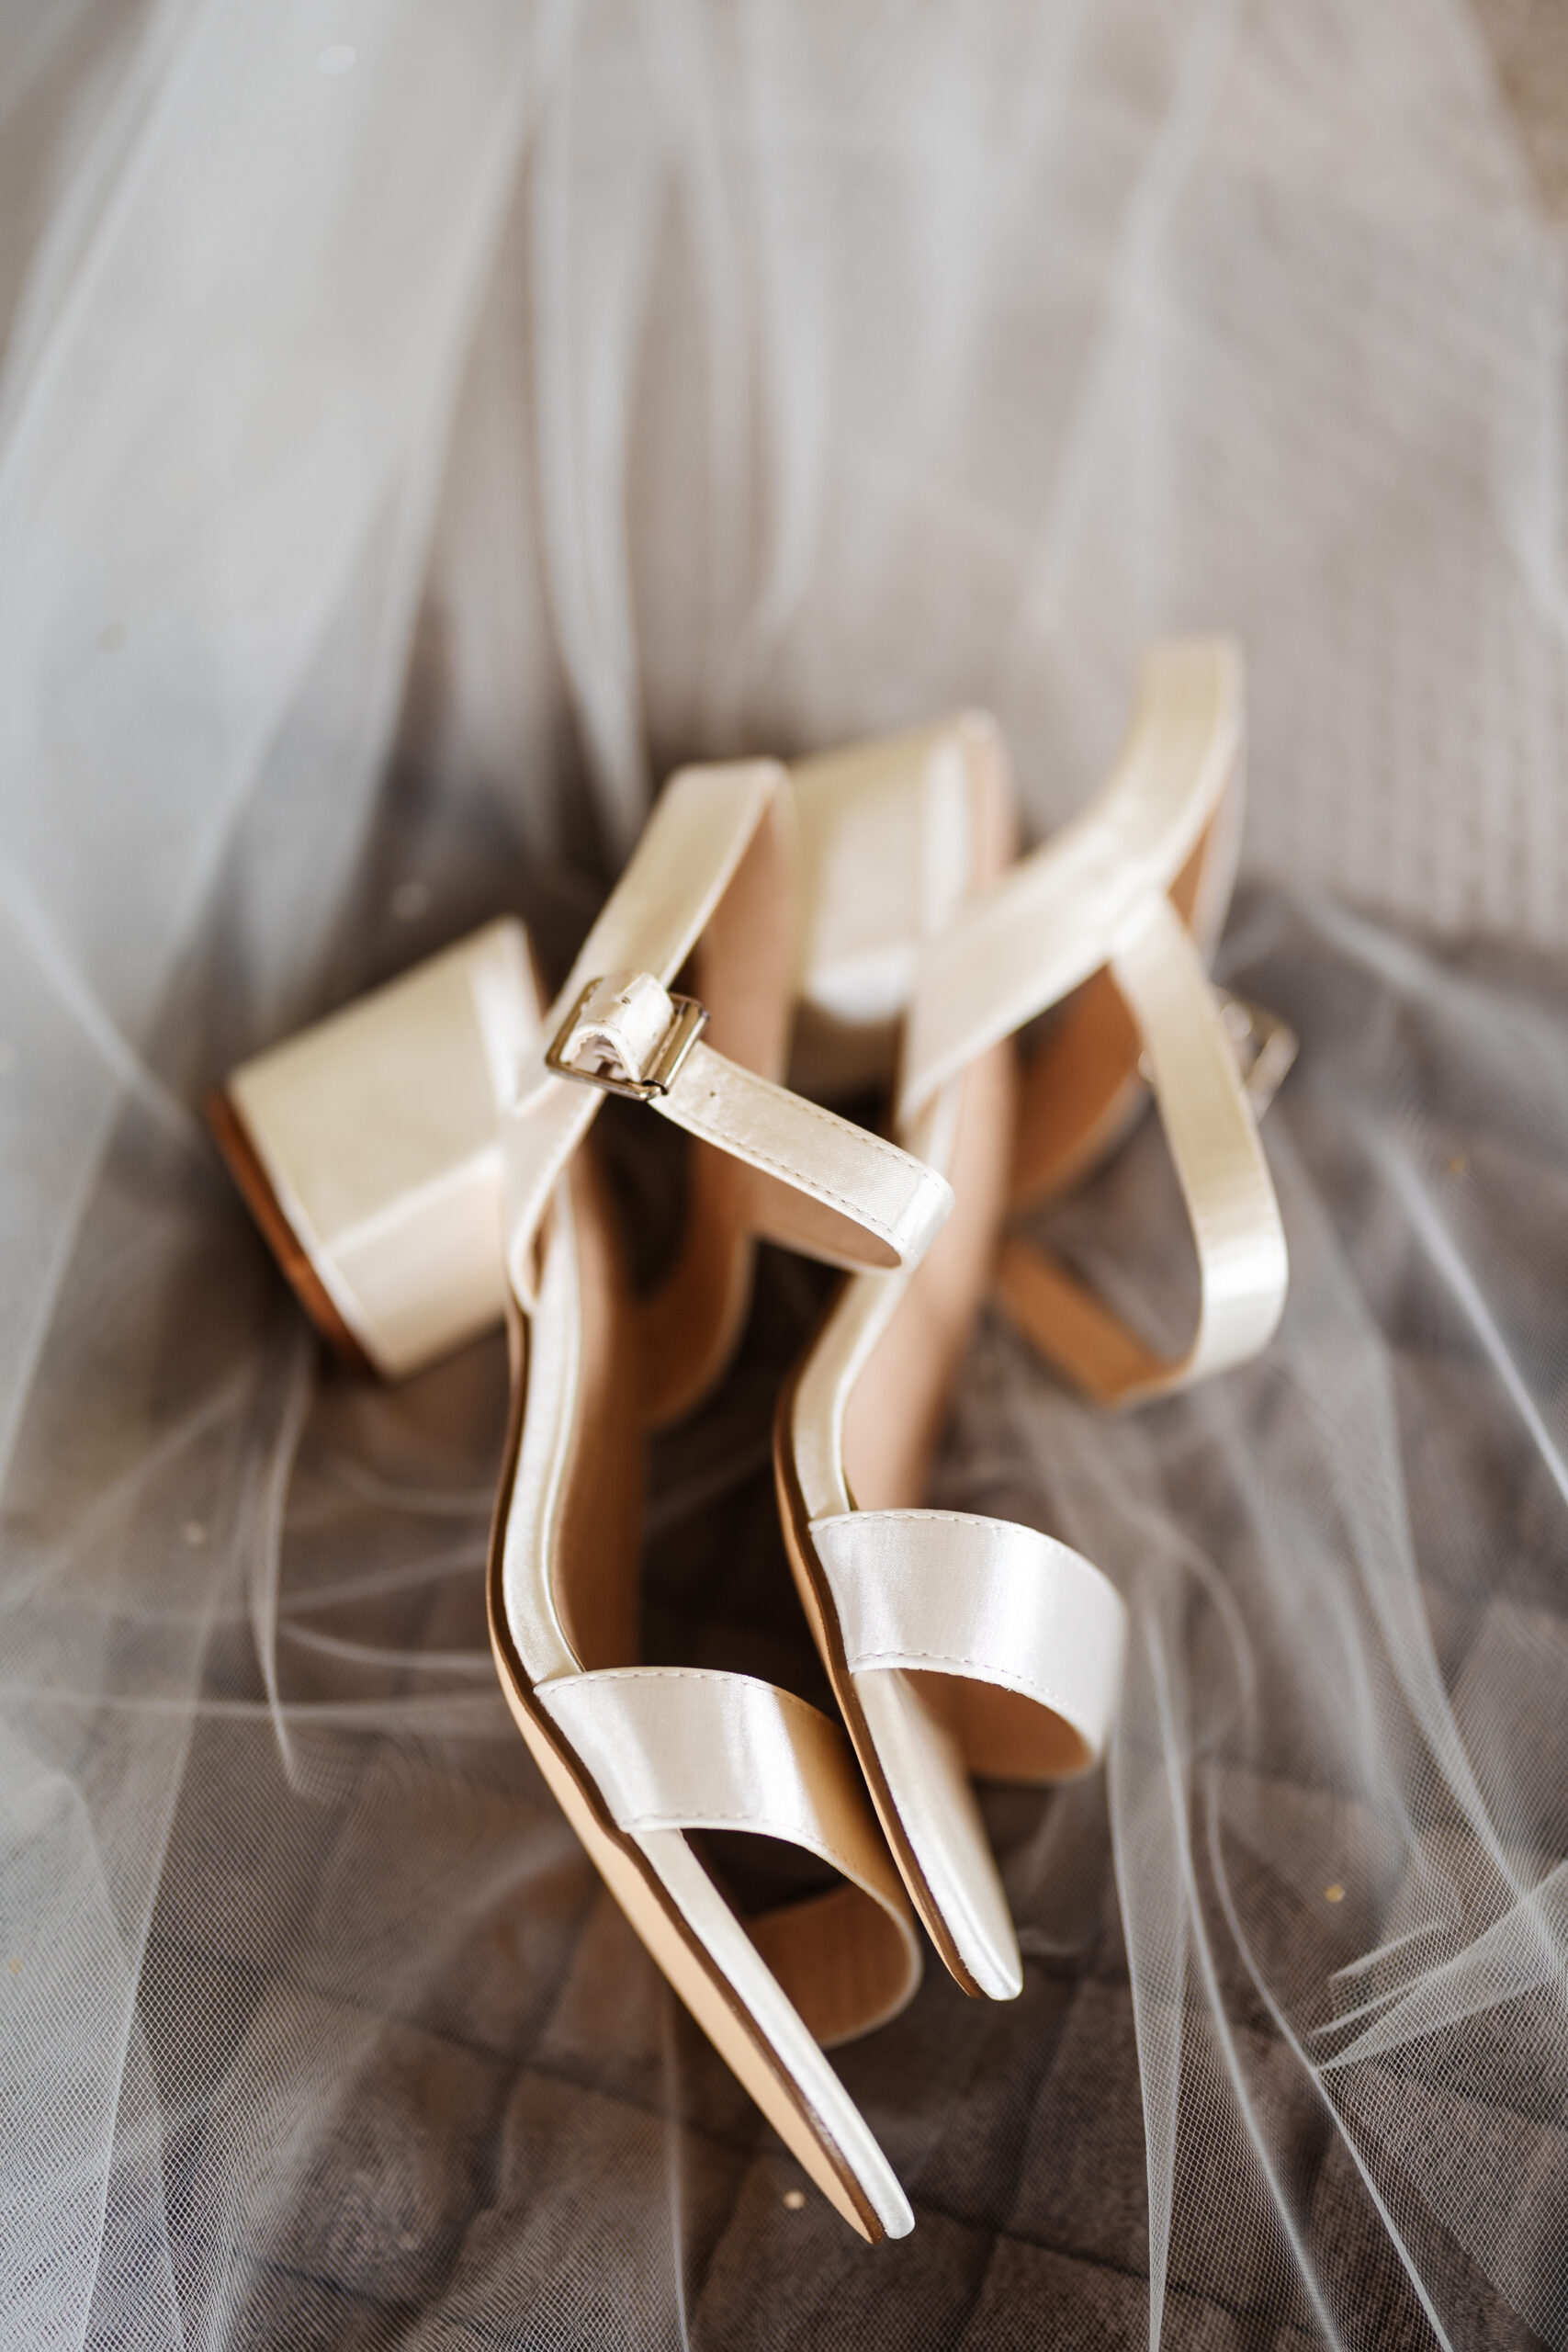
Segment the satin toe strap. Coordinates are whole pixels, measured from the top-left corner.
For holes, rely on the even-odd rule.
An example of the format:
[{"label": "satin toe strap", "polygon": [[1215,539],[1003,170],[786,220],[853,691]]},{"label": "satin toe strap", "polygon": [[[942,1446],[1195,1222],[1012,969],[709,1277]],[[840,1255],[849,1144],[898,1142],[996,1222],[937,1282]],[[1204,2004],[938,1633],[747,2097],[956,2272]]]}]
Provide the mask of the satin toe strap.
[{"label": "satin toe strap", "polygon": [[932,1510],[847,1512],[813,1521],[811,1533],[834,1599],[851,1674],[892,1668],[986,1688],[950,1692],[943,1707],[974,1770],[1001,1777],[1057,1780],[1088,1769],[1102,1755],[1115,1711],[1125,1637],[1124,1604],[1104,1576],[1078,1554],[1039,1531],[1007,1521]]},{"label": "satin toe strap", "polygon": [[865,2031],[898,2011],[919,1980],[919,1950],[901,1883],[863,1792],[850,1744],[839,1726],[800,1699],[759,1679],[709,1669],[637,1667],[562,1677],[535,1685],[535,1698],[589,1771],[617,1829],[638,1839],[686,1830],[739,1831],[791,1844],[814,1853],[847,1883],[745,1921],[746,1929],[817,2040],[827,2045]]},{"label": "satin toe strap", "polygon": [[1050,1252],[1019,1238],[1007,1242],[998,1261],[997,1292],[1005,1311],[1040,1351],[1100,1403],[1121,1405],[1163,1394],[1249,1359],[1265,1345],[1278,1324],[1286,1292],[1289,1264],[1279,1208],[1232,1034],[1196,944],[1168,898],[1152,896],[1119,941],[1109,969],[1142,1038],[1145,1061],[1195,1241],[1201,1285],[1197,1325],[1190,1346],[1173,1357],[1153,1349]]}]

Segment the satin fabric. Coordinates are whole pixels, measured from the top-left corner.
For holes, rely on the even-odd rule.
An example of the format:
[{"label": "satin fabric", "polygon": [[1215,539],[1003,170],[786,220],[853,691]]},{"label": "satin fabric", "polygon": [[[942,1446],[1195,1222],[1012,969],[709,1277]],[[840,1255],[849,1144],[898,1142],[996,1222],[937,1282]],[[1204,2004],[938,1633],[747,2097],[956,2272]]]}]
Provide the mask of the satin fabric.
[{"label": "satin fabric", "polygon": [[509,919],[492,924],[335,1015],[251,1060],[231,1074],[226,1089],[283,1214],[346,1328],[381,1376],[396,1380],[496,1323],[503,1306],[496,1061],[514,1066],[537,1021],[522,925]]},{"label": "satin fabric", "polygon": [[[855,1786],[848,1747],[840,1731],[818,1711],[791,1694],[752,1678],[696,1668],[630,1667],[559,1677],[534,1686],[538,1701],[590,1768],[618,1826],[631,1831],[662,1828],[741,1828],[799,1844],[861,1882],[889,1891],[897,1883],[868,1809],[849,1800]],[[827,1768],[846,1777],[829,1803],[822,1777]]]},{"label": "satin fabric", "polygon": [[[1213,936],[1228,900],[1239,825],[1245,736],[1242,657],[1229,639],[1166,640],[1145,654],[1128,740],[1107,783],[1084,813],[960,915],[929,947],[911,1008],[901,1098],[908,1116],[976,1052],[1052,1008],[1099,969],[1107,968],[1134,1023],[1170,1148],[1197,1251],[1200,1306],[1190,1343],[1168,1357],[1152,1349],[1047,1251],[1017,1237],[1003,1249],[998,1292],[1006,1311],[1047,1357],[1101,1404],[1131,1405],[1247,1360],[1268,1343],[1284,1306],[1289,1263],[1277,1200],[1232,1042],[1198,944]],[[1185,923],[1168,894],[1195,856]],[[1048,1042],[1032,1082],[1048,1087],[1054,1069]],[[1117,1126],[1114,1091],[1105,1142]]]},{"label": "satin fabric", "polygon": [[968,775],[971,750],[983,744],[987,756],[1005,765],[1007,753],[994,718],[977,710],[915,729],[828,752],[792,764],[790,775],[799,847],[801,923],[797,1023],[790,1065],[795,1084],[824,1100],[892,1085],[898,1029],[915,987],[922,942],[937,932],[951,907],[953,877],[970,870],[973,850]]},{"label": "satin fabric", "polygon": [[1040,1350],[1101,1404],[1122,1406],[1150,1398],[1249,1360],[1265,1347],[1280,1319],[1288,1282],[1288,1254],[1278,1204],[1231,1036],[1194,942],[1167,897],[1148,899],[1135,926],[1130,924],[1109,967],[1142,1035],[1149,1077],[1191,1228],[1199,1269],[1199,1313],[1189,1347],[1164,1357],[1109,1310],[1055,1257],[1027,1242],[1010,1242],[999,1263],[998,1293],[1007,1312]]},{"label": "satin fabric", "polygon": [[[1032,1528],[1006,1521],[944,1510],[855,1511],[813,1521],[812,1535],[834,1595],[848,1666],[853,1674],[879,1668],[955,1674],[1015,1692],[1061,1718],[1076,1737],[1077,1769],[1088,1770],[1104,1752],[1120,1689],[1125,1634],[1125,1610],[1101,1574],[1072,1549]],[[1059,1764],[1050,1778],[1068,1776]]]},{"label": "satin fabric", "polygon": [[1162,641],[1143,657],[1132,728],[1112,772],[1089,805],[931,939],[922,955],[903,1057],[898,1119],[905,1125],[945,1082],[987,1046],[1012,1035],[1104,965],[1150,895],[1168,889],[1235,775],[1243,741],[1241,658],[1227,638]]}]

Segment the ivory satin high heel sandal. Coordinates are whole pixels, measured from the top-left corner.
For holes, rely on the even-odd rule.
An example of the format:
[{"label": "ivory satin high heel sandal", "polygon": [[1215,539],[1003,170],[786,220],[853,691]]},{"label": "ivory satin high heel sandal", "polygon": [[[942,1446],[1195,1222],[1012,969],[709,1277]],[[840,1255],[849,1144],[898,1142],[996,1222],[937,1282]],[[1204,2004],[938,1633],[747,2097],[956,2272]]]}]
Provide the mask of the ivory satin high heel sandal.
[{"label": "ivory satin high heel sandal", "polygon": [[[1013,1067],[1002,1030],[934,1075],[908,1058],[931,950],[915,942],[903,979],[912,998],[896,1136],[952,1182],[955,1209],[920,1269],[849,1279],[781,1398],[774,1434],[782,1521],[799,1592],[892,1849],[921,1919],[951,1972],[968,1992],[1008,1999],[1022,1986],[1016,1934],[973,1791],[971,1774],[1049,1782],[1087,1771],[1103,1752],[1119,1688],[1126,1615],[1114,1589],[1093,1565],[1044,1533],[1009,1522],[920,1508],[930,1454],[953,1370],[989,1278],[1010,1164]],[[921,927],[939,940],[1005,873],[1013,829],[1010,778],[995,727],[973,718],[896,741],[829,755],[795,771],[807,843],[818,817],[818,856],[847,810],[868,813],[895,795],[908,807],[932,769],[949,763],[963,779],[967,805],[956,822],[950,793],[940,797],[945,837],[930,836]],[[898,1012],[894,959],[870,969],[829,953],[834,923],[818,926],[824,1015],[832,1043],[816,1053],[864,1079],[887,1045],[878,1017]]]},{"label": "ivory satin high heel sandal", "polygon": [[[729,1344],[752,1237],[761,1233],[846,1269],[899,1271],[916,1264],[950,1205],[946,1183],[902,1150],[792,1095],[708,1043],[705,1008],[668,989],[698,944],[716,1004],[710,1033],[765,1061],[783,1055],[790,979],[788,799],[782,768],[761,762],[686,772],[671,782],[556,1003],[540,1024],[518,926],[500,926],[234,1075],[228,1104],[297,1252],[336,1243],[313,1267],[314,1286],[370,1360],[396,1369],[428,1345],[433,1286],[405,1263],[423,1235],[448,1272],[457,1247],[448,1227],[476,1215],[478,1099],[500,1104],[513,1406],[487,1581],[491,1640],[506,1698],[525,1741],[608,1885],[679,1994],[822,2191],[867,2239],[907,2233],[912,2216],[886,2159],[822,2051],[897,2014],[919,1983],[920,1951],[906,1899],[840,1728],[791,1695],[743,1675],[637,1665],[635,1607],[641,1432],[649,1415],[714,1374]],[[645,1375],[644,1341],[670,1323],[667,1301],[634,1307],[587,1133],[607,1091],[645,1102],[704,1146],[692,1193],[705,1223],[670,1278],[684,1326],[681,1364]],[[837,1870],[841,1885],[755,1919],[740,1918],[690,1842],[691,1831],[739,1829],[804,1846]],[[363,1213],[390,1159],[405,1188],[377,1222]],[[464,1312],[479,1312],[478,1278]]]},{"label": "ivory satin high heel sandal", "polygon": [[[1242,741],[1240,659],[1226,639],[1164,644],[1145,662],[1132,735],[1109,784],[1083,817],[1009,873],[987,843],[987,777],[979,765],[967,888],[920,954],[905,1034],[894,1134],[953,1180],[956,1209],[925,1264],[905,1274],[850,1280],[780,1405],[774,1447],[782,1513],[797,1585],[882,1822],[919,1915],[951,1971],[967,1989],[1006,1998],[1021,1984],[1015,1934],[972,1792],[971,1775],[1046,1782],[1088,1769],[1102,1750],[1114,1704],[1124,1627],[1121,1602],[1090,1564],[1046,1536],[1003,1522],[919,1509],[931,1435],[969,1317],[986,1282],[1003,1198],[1001,1073],[1016,1031],[1079,989],[1029,1073],[1014,1189],[1068,1182],[1135,1114],[1140,1050],[1147,1060],[1198,1241],[1203,1295],[1198,1337],[1179,1362],[1161,1363],[1063,1270],[1016,1242],[1001,1259],[1005,1302],[1051,1356],[1107,1402],[1168,1389],[1257,1351],[1276,1325],[1287,1278],[1282,1229],[1225,1015],[1188,926],[1217,933],[1234,871]],[[854,797],[853,752],[823,763],[815,787]]]}]

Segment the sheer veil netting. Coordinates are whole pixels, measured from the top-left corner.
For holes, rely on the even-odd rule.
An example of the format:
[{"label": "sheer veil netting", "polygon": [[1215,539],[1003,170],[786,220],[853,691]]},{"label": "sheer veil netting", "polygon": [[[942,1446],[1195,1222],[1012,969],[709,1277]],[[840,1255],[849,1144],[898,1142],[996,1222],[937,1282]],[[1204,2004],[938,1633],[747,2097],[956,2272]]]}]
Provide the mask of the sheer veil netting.
[{"label": "sheer veil netting", "polygon": [[[3,1558],[0,1589],[0,2341],[23,2352],[69,2347],[776,2346],[1519,2346],[1568,2344],[1568,601],[1562,491],[1568,55],[1547,0],[976,0],[964,7],[702,0],[11,0],[0,38],[0,1031]],[[1247,872],[1221,970],[1298,1029],[1303,1053],[1267,1125],[1292,1252],[1292,1301],[1268,1359],[1186,1398],[1110,1420],[1074,1402],[988,1317],[960,1384],[934,1495],[1043,1525],[1106,1566],[1134,1611],[1126,1702],[1108,1774],[1062,1793],[988,1797],[1027,1956],[1017,2003],[967,2003],[934,1966],[911,2010],[842,2062],[917,2210],[913,2236],[871,2255],[812,2196],[631,1939],[510,1729],[484,1643],[480,1566],[505,1399],[499,1340],[388,1391],[325,1366],[203,1139],[196,1106],[231,1060],[502,909],[525,913],[558,971],[671,763],[744,749],[790,753],[973,703],[1001,718],[1037,834],[1088,797],[1114,746],[1142,640],[1220,625],[1246,640],[1253,709]],[[817,1688],[779,1547],[766,1461],[770,1406],[816,1298],[799,1268],[770,1261],[733,1380],[653,1461],[649,1645]],[[1054,1229],[1135,1317],[1179,1317],[1187,1276],[1166,1162],[1150,1125]]]}]

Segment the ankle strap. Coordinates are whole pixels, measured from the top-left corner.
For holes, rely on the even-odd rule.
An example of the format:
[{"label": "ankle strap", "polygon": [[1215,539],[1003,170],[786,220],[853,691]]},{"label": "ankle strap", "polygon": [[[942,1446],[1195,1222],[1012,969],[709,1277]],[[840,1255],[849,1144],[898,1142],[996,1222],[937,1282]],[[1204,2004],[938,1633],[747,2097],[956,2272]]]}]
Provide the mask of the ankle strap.
[{"label": "ankle strap", "polygon": [[750,1170],[748,1207],[752,1229],[806,1254],[843,1268],[891,1270],[918,1262],[953,1204],[946,1181],[911,1155],[729,1060],[701,1041],[705,1010],[668,987],[716,911],[752,838],[788,787],[784,770],[774,762],[756,762],[684,770],[665,789],[637,851],[596,922],[539,1035],[520,1058],[502,1125],[507,1180],[507,1261],[513,1285],[525,1306],[532,1303],[534,1243],[556,1185],[609,1092],[636,1100]]},{"label": "ankle strap", "polygon": [[1197,946],[1170,901],[1162,894],[1147,899],[1141,922],[1125,934],[1109,969],[1136,1029],[1196,1247],[1200,1279],[1199,1314],[1189,1346],[1174,1356],[1161,1355],[1046,1249],[1017,1236],[1003,1246],[996,1287],[1003,1310],[1041,1352],[1102,1406],[1124,1406],[1163,1395],[1252,1358],[1266,1345],[1279,1322],[1286,1294],[1289,1259],[1278,1204],[1224,1005],[1205,970]]},{"label": "ankle strap", "polygon": [[[1132,727],[1113,772],[1089,807],[957,918],[924,957],[910,1015],[898,1114],[899,1131],[971,1060],[1063,999],[1105,964],[1152,894],[1165,894],[1238,774],[1243,742],[1243,681],[1240,650],[1226,638],[1168,640],[1149,650],[1141,667]],[[1216,851],[1215,883],[1228,896],[1230,845]]]}]

